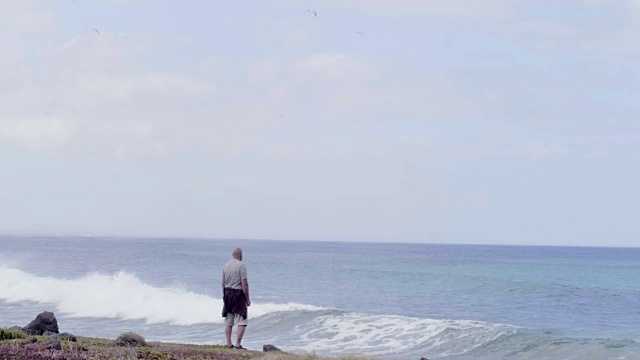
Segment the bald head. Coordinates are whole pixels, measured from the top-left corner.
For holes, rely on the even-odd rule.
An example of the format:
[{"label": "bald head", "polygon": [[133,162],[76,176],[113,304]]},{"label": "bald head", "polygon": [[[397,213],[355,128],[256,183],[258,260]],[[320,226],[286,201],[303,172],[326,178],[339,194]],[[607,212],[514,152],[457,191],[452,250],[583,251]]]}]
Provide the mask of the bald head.
[{"label": "bald head", "polygon": [[235,259],[242,261],[242,249],[240,248],[235,248],[232,253],[232,257]]}]

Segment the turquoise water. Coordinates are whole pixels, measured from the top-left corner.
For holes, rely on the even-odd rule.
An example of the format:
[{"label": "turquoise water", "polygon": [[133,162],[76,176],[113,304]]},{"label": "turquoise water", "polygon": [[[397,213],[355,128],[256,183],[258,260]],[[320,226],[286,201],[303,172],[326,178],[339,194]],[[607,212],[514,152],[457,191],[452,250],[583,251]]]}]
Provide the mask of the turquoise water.
[{"label": "turquoise water", "polygon": [[168,239],[58,238],[4,238],[0,238],[0,325],[25,325],[41,310],[55,311],[62,330],[93,336],[116,337],[121,331],[137,331],[150,340],[202,343],[222,343],[220,287],[220,270],[234,246],[243,246],[254,305],[250,309],[251,324],[244,343],[256,349],[269,342],[291,351],[315,351],[322,354],[358,353],[389,358],[421,357],[456,359],[533,358],[640,359],[640,249],[396,244]]}]

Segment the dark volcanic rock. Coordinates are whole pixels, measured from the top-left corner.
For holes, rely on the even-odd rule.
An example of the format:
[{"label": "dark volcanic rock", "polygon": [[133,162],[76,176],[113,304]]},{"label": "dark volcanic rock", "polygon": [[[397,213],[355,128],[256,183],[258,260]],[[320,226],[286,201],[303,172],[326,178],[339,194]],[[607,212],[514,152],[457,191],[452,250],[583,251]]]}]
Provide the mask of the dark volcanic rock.
[{"label": "dark volcanic rock", "polygon": [[275,346],[270,344],[265,344],[267,345],[263,345],[263,352],[272,352],[277,351],[275,352],[280,352],[283,350],[281,350]]},{"label": "dark volcanic rock", "polygon": [[54,333],[59,333],[58,327],[57,320],[52,312],[43,312],[38,315],[32,322],[23,329],[24,332],[29,335],[42,335],[46,331]]},{"label": "dark volcanic rock", "polygon": [[127,332],[120,335],[115,341],[115,345],[119,346],[128,347],[143,346],[147,346],[145,339],[141,336],[135,333],[131,332]]},{"label": "dark volcanic rock", "polygon": [[59,338],[59,334],[57,332],[45,331],[44,331],[42,335],[50,338]]},{"label": "dark volcanic rock", "polygon": [[77,340],[76,336],[67,332],[66,332],[59,334],[60,339],[63,340],[67,340],[73,342],[77,342]]},{"label": "dark volcanic rock", "polygon": [[45,344],[46,348],[46,349],[61,350],[62,350],[62,348],[61,343],[59,339],[53,339]]}]

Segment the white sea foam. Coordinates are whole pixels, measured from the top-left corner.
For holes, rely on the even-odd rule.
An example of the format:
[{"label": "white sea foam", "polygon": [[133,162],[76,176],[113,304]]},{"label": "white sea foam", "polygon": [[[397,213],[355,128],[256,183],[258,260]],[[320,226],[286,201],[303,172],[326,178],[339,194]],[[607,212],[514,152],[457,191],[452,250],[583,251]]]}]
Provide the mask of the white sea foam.
[{"label": "white sea foam", "polygon": [[406,354],[408,349],[415,351],[422,351],[441,356],[460,355],[495,340],[500,336],[513,334],[518,329],[514,326],[473,321],[424,319],[390,315],[376,315],[356,313],[322,315],[308,323],[298,325],[290,337],[295,339],[299,351],[340,352],[366,353],[372,355]]},{"label": "white sea foam", "polygon": [[[0,299],[9,302],[29,301],[53,304],[59,312],[70,317],[84,317],[135,320],[143,320],[149,323],[169,323],[175,325],[191,325],[203,323],[222,323],[220,312],[223,300],[175,287],[164,288],[154,287],[145,283],[133,274],[122,272],[110,275],[95,273],[72,279],[61,279],[49,277],[40,277],[15,268],[0,267]],[[289,304],[255,303],[250,307],[250,317],[257,318],[271,313],[304,310],[313,311],[323,309],[310,305],[290,303]]]}]

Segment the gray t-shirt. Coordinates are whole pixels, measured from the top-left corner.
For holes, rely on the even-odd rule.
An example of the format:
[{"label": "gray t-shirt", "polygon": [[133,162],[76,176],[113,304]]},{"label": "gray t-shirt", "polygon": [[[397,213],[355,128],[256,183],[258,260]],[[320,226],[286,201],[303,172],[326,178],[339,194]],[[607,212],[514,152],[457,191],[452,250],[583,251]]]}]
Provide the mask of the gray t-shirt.
[{"label": "gray t-shirt", "polygon": [[224,265],[223,272],[225,288],[242,289],[241,279],[247,279],[247,272],[246,265],[240,261],[236,259],[232,259]]}]

